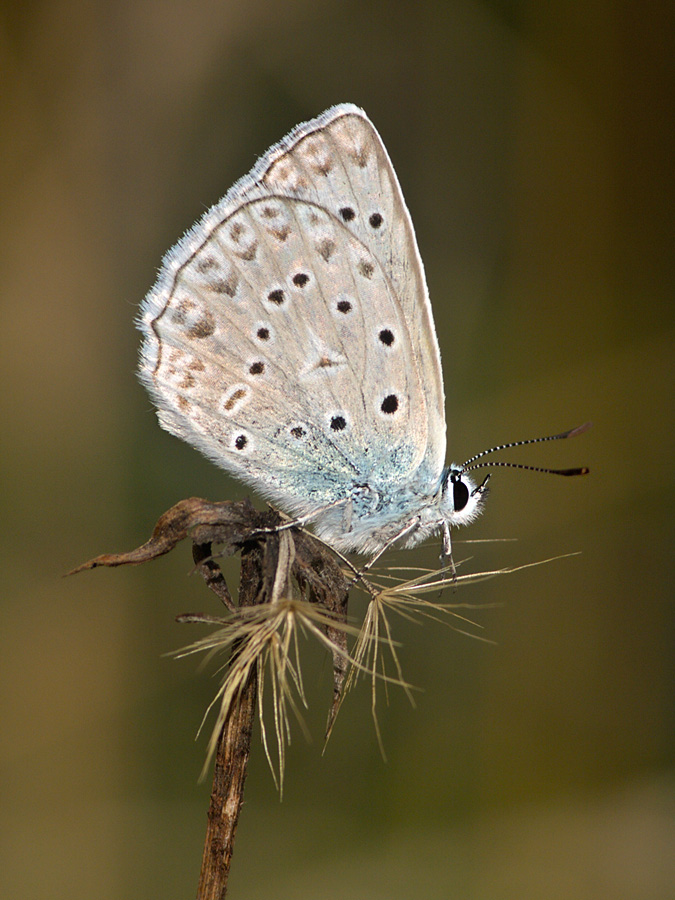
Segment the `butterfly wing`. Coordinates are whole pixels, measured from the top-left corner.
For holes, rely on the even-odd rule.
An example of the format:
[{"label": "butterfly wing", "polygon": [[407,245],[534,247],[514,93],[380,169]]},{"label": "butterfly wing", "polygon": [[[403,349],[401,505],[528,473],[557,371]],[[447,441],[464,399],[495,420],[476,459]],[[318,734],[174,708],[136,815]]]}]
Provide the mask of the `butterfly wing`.
[{"label": "butterfly wing", "polygon": [[392,492],[423,470],[426,481],[439,476],[445,453],[444,403],[440,359],[422,267],[411,223],[391,164],[376,130],[358,107],[342,105],[295,129],[266,155],[166,256],[156,284],[143,303],[140,324],[144,337],[140,373],[158,407],[161,425],[198,448],[217,463],[295,513],[310,513],[345,497],[355,485],[370,484]]}]

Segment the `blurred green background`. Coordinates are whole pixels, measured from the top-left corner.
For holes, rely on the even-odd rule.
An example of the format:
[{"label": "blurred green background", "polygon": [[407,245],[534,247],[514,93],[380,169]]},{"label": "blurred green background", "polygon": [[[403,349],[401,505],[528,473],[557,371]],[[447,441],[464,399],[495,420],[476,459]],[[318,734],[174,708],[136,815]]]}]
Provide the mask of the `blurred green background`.
[{"label": "blurred green background", "polygon": [[[427,273],[444,363],[450,452],[455,462],[498,442],[552,433],[592,419],[595,429],[573,442],[527,448],[507,458],[543,465],[590,465],[591,477],[571,481],[509,471],[495,473],[487,515],[459,537],[518,541],[455,546],[473,570],[528,562],[579,550],[581,555],[463,590],[455,597],[490,607],[474,613],[488,644],[435,624],[395,623],[406,677],[421,689],[414,710],[399,691],[379,708],[388,762],[378,752],[365,685],[350,697],[323,758],[321,735],[331,691],[330,664],[314,646],[305,647],[311,744],[296,727],[288,758],[285,797],[279,802],[256,735],[231,880],[231,898],[552,898],[646,900],[675,897],[675,771],[673,765],[673,267],[673,5],[630,2],[388,2],[373,0],[130,2],[55,0],[3,5],[0,32],[1,187],[2,355],[2,571],[0,896],[22,898],[183,898],[195,895],[210,786],[197,783],[207,741],[192,739],[215,688],[212,671],[162,656],[197,635],[172,619],[185,610],[217,611],[215,601],[191,571],[189,546],[143,568],[61,575],[97,553],[129,549],[145,540],[159,514],[182,497],[241,498],[247,491],[159,427],[135,372],[139,339],[132,322],[164,252],[274,142],[296,124],[343,100],[363,105],[387,144],[412,214]],[[392,563],[436,566],[436,544],[387,558]]]}]

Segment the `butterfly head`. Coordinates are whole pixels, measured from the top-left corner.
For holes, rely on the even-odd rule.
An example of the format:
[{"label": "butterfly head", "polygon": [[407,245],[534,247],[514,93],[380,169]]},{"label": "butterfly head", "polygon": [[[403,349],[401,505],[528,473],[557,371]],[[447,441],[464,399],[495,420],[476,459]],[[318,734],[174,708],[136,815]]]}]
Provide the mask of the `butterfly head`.
[{"label": "butterfly head", "polygon": [[449,524],[455,526],[468,524],[474,520],[483,510],[488,491],[489,473],[480,484],[475,485],[469,476],[460,467],[450,466],[444,472],[441,493],[441,508],[445,518]]},{"label": "butterfly head", "polygon": [[489,473],[477,487],[471,479],[469,473],[478,469],[488,467],[504,467],[522,469],[566,476],[573,476],[587,474],[589,470],[585,467],[562,469],[552,469],[501,461],[482,461],[482,458],[497,451],[527,444],[564,439],[582,434],[590,427],[590,422],[581,426],[562,433],[551,436],[507,443],[489,449],[476,454],[460,466],[452,465],[444,470],[441,482],[440,505],[445,519],[450,526],[467,524],[477,517],[482,511],[488,491]]}]

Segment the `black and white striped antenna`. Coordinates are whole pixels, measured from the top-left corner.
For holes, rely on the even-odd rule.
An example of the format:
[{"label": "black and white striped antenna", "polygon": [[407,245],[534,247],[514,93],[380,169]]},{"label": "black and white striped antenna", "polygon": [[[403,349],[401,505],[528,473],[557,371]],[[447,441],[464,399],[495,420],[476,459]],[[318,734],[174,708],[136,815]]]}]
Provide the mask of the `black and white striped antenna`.
[{"label": "black and white striped antenna", "polygon": [[489,467],[508,467],[565,476],[572,476],[589,474],[589,469],[585,467],[561,469],[556,469],[499,461],[475,462],[487,455],[505,449],[535,443],[565,439],[577,436],[585,432],[591,427],[592,423],[588,422],[575,428],[559,434],[506,443],[481,452],[470,458],[454,473],[457,477],[473,470]]}]

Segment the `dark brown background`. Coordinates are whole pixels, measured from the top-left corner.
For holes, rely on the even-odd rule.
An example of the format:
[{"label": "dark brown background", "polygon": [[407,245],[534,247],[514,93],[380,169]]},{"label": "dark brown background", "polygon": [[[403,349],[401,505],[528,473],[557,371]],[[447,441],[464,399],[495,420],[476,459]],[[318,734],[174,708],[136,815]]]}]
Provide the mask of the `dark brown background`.
[{"label": "dark brown background", "polygon": [[[293,125],[342,100],[363,105],[386,141],[414,219],[432,296],[448,394],[449,451],[456,461],[495,443],[594,422],[594,431],[570,444],[525,449],[509,458],[531,463],[591,466],[591,477],[570,482],[516,472],[496,472],[487,513],[465,538],[518,538],[518,542],[456,546],[475,569],[528,562],[578,550],[581,555],[472,588],[458,598],[499,606],[475,613],[489,645],[434,624],[396,623],[405,675],[422,689],[416,710],[396,691],[379,709],[388,762],[379,757],[364,686],[349,699],[324,757],[320,735],[330,692],[330,665],[314,647],[305,648],[312,745],[296,728],[281,805],[256,741],[230,890],[232,898],[548,898],[658,900],[675,891],[672,656],[673,360],[673,18],[671,6],[630,2],[272,2],[52,2],[5,5],[0,31],[2,347],[3,574],[0,894],[20,898],[182,898],[194,895],[209,791],[196,783],[206,744],[191,740],[217,683],[193,663],[162,657],[196,634],[172,622],[176,612],[216,608],[190,570],[189,548],[143,569],[94,572],[64,581],[60,574],[98,552],[128,549],[144,539],[159,513],[183,496],[242,497],[247,491],[158,427],[149,401],[134,375],[138,344],[133,319],[163,254],[188,226]],[[436,545],[387,560],[434,566]]]}]

